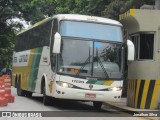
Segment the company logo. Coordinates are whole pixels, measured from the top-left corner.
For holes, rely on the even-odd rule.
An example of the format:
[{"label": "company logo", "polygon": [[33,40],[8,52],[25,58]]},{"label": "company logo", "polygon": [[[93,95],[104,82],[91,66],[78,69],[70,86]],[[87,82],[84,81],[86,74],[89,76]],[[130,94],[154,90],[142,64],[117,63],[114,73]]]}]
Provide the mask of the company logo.
[{"label": "company logo", "polygon": [[46,63],[48,62],[48,58],[47,57],[43,57],[43,62],[47,62]]},{"label": "company logo", "polygon": [[27,62],[28,60],[28,54],[24,55],[21,55],[19,58],[19,63],[23,62]]},{"label": "company logo", "polygon": [[91,83],[89,86],[89,89],[93,89],[93,85]]},{"label": "company logo", "polygon": [[2,117],[12,117],[11,114],[11,112],[2,112]]},{"label": "company logo", "polygon": [[[11,117],[42,117],[42,113],[38,112],[31,112],[33,111],[27,112],[22,112],[16,111],[18,112],[2,112],[2,116],[0,116],[1,117],[6,117],[4,118]],[[1,115],[1,114],[0,113],[0,115]]]}]

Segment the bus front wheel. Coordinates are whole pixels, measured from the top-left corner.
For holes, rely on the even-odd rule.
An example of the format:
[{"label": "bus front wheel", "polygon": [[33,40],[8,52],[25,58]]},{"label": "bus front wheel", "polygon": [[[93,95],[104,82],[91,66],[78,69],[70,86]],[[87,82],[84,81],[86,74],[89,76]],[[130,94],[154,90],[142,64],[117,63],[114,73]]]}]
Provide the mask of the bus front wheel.
[{"label": "bus front wheel", "polygon": [[93,105],[96,110],[100,110],[102,105],[102,102],[95,101],[94,100]]},{"label": "bus front wheel", "polygon": [[47,106],[50,105],[50,101],[51,101],[49,96],[46,95],[46,89],[44,84],[43,89],[43,104]]}]

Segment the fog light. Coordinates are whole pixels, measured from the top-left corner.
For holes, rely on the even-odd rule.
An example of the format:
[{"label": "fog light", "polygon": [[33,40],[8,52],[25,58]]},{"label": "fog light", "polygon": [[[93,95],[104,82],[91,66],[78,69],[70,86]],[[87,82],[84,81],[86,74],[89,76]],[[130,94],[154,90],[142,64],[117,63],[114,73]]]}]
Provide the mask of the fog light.
[{"label": "fog light", "polygon": [[56,91],[59,95],[61,92],[57,90]]}]

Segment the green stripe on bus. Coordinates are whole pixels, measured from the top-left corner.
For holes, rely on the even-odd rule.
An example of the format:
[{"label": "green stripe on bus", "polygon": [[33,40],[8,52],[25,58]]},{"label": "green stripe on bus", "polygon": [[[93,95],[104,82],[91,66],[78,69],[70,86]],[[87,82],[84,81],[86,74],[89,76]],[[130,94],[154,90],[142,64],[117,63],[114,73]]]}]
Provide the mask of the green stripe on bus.
[{"label": "green stripe on bus", "polygon": [[88,79],[87,84],[95,84],[97,82],[94,80],[89,80]]},{"label": "green stripe on bus", "polygon": [[35,89],[37,77],[38,73],[39,67],[41,56],[41,55],[43,48],[36,48],[35,51],[33,58],[32,65],[31,64],[31,69],[29,78],[28,89],[30,91],[34,91]]},{"label": "green stripe on bus", "polygon": [[103,85],[109,86],[114,82],[110,80],[108,81],[107,81],[97,80],[99,81],[93,80],[89,80],[85,83],[90,84]]},{"label": "green stripe on bus", "polygon": [[103,85],[105,81],[97,81],[95,84],[99,85]]}]

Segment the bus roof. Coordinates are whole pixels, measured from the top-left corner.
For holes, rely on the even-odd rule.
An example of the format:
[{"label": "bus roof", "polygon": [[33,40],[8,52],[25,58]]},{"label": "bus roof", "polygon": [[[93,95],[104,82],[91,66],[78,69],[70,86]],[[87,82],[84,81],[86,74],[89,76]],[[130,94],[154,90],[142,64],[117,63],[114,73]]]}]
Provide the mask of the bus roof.
[{"label": "bus roof", "polygon": [[111,24],[118,25],[122,26],[123,25],[119,22],[115,20],[110,19],[102,17],[92,16],[85,15],[75,14],[59,14],[52,17],[54,18],[58,18],[59,20],[63,20],[63,19],[67,20],[71,20],[84,21],[88,21],[102,23]]},{"label": "bus roof", "polygon": [[63,20],[70,20],[85,21],[92,22],[101,23],[110,24],[122,26],[123,25],[119,22],[118,21],[106,18],[93,16],[84,15],[74,14],[59,14],[55,15],[53,17],[49,17],[43,20],[36,23],[32,26],[27,29],[23,30],[16,35],[18,35],[23,33],[35,27],[45,23],[55,18],[59,19],[58,20],[58,21]]},{"label": "bus roof", "polygon": [[26,29],[24,29],[17,34],[18,35],[19,35],[35,27],[45,23],[53,19],[51,18],[53,17],[49,17],[44,19],[43,20],[36,23],[30,27]]}]

